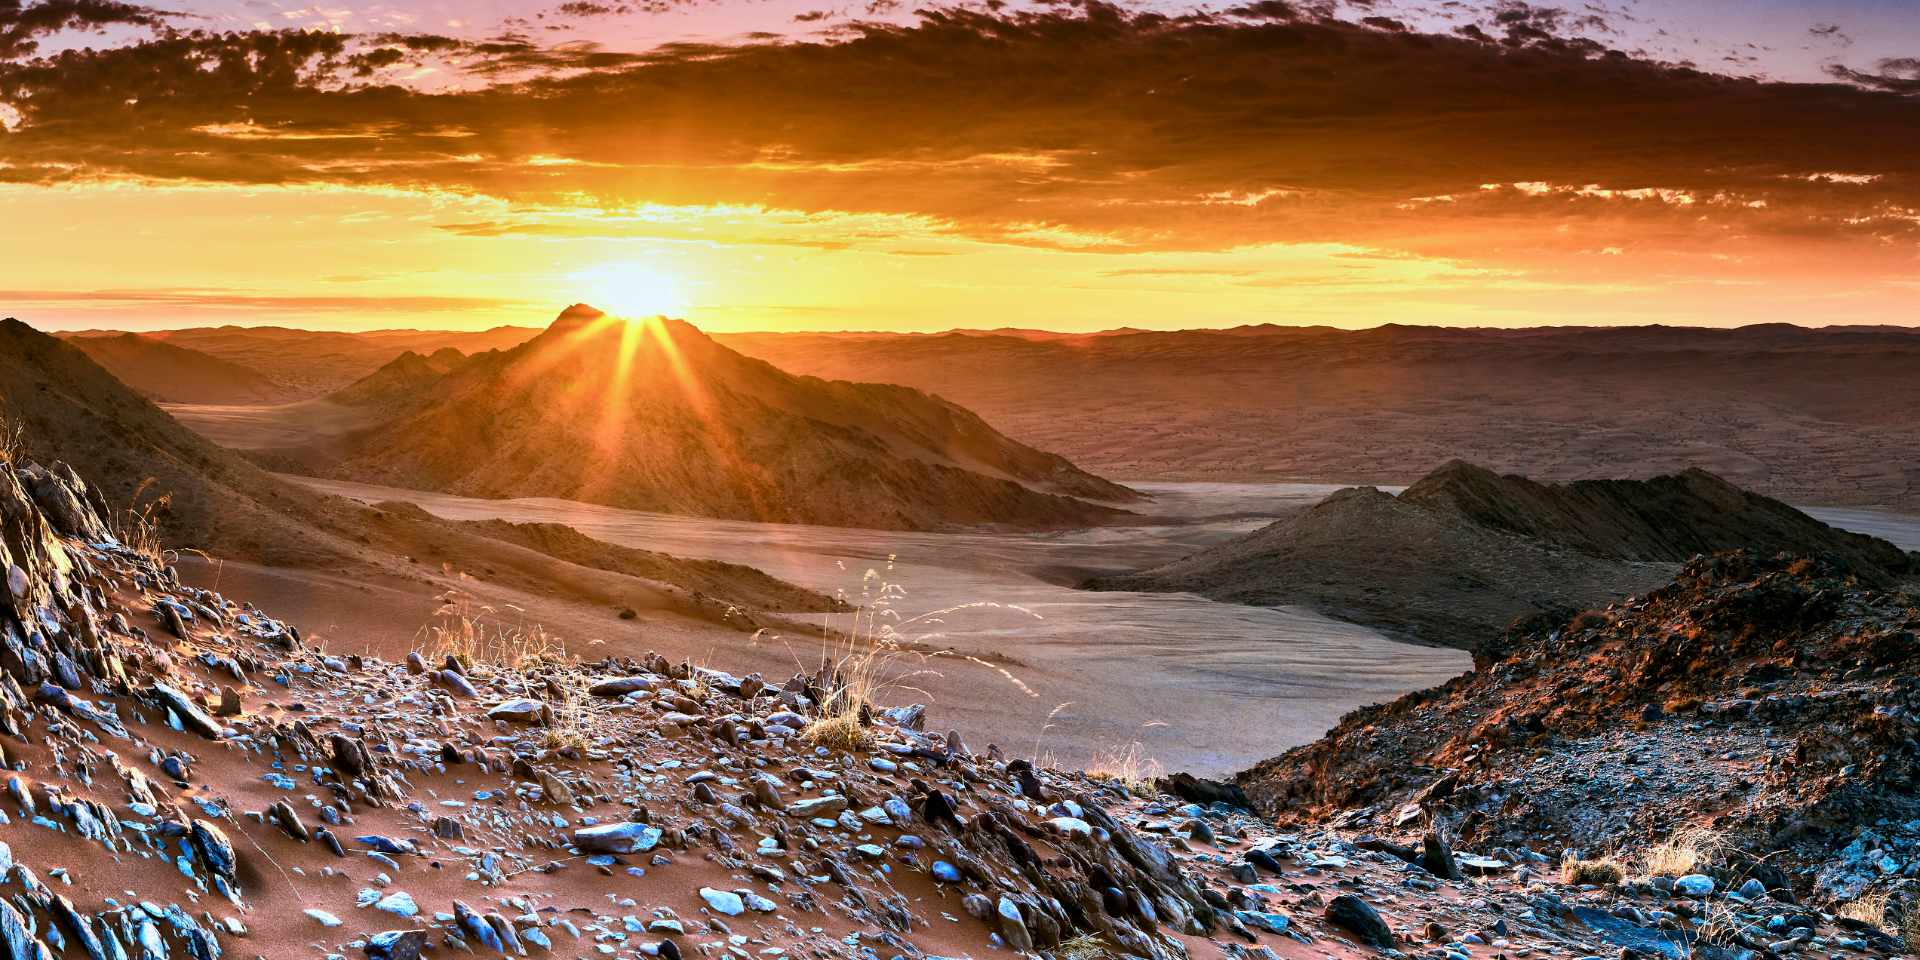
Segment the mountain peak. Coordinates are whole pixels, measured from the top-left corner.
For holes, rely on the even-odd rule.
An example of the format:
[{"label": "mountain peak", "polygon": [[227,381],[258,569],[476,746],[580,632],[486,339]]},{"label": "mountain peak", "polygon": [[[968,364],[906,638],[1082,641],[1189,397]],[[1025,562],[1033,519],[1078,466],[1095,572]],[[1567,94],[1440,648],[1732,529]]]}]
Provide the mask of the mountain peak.
[{"label": "mountain peak", "polygon": [[585,303],[575,303],[562,310],[548,329],[568,329],[591,321],[598,320],[606,316],[605,312]]}]

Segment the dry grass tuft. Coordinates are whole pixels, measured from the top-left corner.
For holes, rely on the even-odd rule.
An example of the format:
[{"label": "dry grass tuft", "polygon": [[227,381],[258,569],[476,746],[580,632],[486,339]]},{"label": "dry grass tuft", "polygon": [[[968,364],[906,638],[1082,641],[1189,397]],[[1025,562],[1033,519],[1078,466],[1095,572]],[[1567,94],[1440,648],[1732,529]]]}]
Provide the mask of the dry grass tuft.
[{"label": "dry grass tuft", "polygon": [[1087,776],[1092,779],[1117,784],[1124,787],[1131,793],[1150,795],[1154,789],[1153,783],[1165,775],[1165,770],[1158,760],[1145,756],[1143,745],[1138,739],[1121,748],[1106,747],[1095,752],[1086,769]]},{"label": "dry grass tuft", "polygon": [[1904,942],[1909,953],[1920,951],[1920,903],[1910,904],[1901,915],[1899,926],[1899,933]]},{"label": "dry grass tuft", "polygon": [[1720,832],[1703,827],[1689,826],[1677,830],[1668,840],[1647,849],[1641,856],[1642,872],[1648,876],[1681,876],[1700,872],[1723,856],[1728,848],[1727,839]]},{"label": "dry grass tuft", "polygon": [[1578,859],[1570,857],[1562,861],[1560,872],[1562,881],[1569,884],[1580,885],[1613,886],[1621,883],[1627,874],[1623,864],[1611,856],[1594,859]]},{"label": "dry grass tuft", "polygon": [[828,632],[837,642],[823,653],[816,674],[824,697],[818,717],[802,730],[801,738],[816,745],[845,750],[865,749],[873,743],[873,734],[866,728],[871,714],[880,709],[879,697],[897,690],[925,693],[910,682],[936,672],[923,666],[936,655],[915,650],[921,638],[904,636],[903,628],[928,621],[948,611],[939,611],[902,621],[894,606],[906,596],[903,587],[884,580],[878,571],[869,569],[862,579],[861,602],[853,605],[839,629],[829,617]]},{"label": "dry grass tuft", "polygon": [[1868,894],[1840,906],[1836,912],[1838,915],[1870,924],[1876,928],[1886,929],[1889,897],[1884,891]]},{"label": "dry grass tuft", "polygon": [[1056,960],[1107,960],[1113,955],[1104,940],[1097,934],[1088,933],[1079,935],[1062,941],[1055,952]]},{"label": "dry grass tuft", "polygon": [[861,720],[858,714],[837,713],[811,721],[800,733],[801,738],[811,744],[848,752],[864,750],[872,746],[876,737]]},{"label": "dry grass tuft", "polygon": [[592,716],[587,703],[589,698],[571,684],[563,685],[561,695],[548,700],[553,712],[553,718],[542,734],[544,748],[555,751],[567,750],[584,751],[592,739]]}]

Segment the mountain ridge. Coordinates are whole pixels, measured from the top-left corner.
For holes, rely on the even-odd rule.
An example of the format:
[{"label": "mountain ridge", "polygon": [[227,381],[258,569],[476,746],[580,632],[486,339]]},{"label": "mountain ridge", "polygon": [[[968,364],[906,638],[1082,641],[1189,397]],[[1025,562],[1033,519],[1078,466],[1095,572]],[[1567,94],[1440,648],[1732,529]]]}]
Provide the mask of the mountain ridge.
[{"label": "mountain ridge", "polygon": [[660,318],[629,324],[576,304],[543,333],[511,349],[476,355],[435,377],[423,362],[409,362],[406,396],[384,396],[396,417],[319,450],[275,452],[276,461],[332,477],[490,497],[555,496],[635,509],[739,519],[912,529],[958,524],[1078,525],[1120,515],[1120,510],[1091,501],[1133,501],[1139,494],[1081,471],[1065,460],[1007,439],[967,410],[909,388],[796,376],[722,346],[685,322]]}]

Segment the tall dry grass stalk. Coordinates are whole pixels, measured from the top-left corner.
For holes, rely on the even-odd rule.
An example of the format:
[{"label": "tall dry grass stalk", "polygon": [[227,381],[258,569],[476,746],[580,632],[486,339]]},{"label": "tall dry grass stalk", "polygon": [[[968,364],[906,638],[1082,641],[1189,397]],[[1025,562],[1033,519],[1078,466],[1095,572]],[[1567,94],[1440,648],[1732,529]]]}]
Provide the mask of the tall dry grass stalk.
[{"label": "tall dry grass stalk", "polygon": [[1117,784],[1136,794],[1151,794],[1154,788],[1154,783],[1166,774],[1161,762],[1145,754],[1143,743],[1137,739],[1121,747],[1104,747],[1096,751],[1086,767],[1086,775],[1093,779]]},{"label": "tall dry grass stalk", "polygon": [[449,595],[435,615],[435,619],[416,635],[414,650],[429,660],[444,660],[449,655],[468,667],[485,665],[517,672],[534,667],[567,663],[571,658],[563,642],[538,623],[510,623],[503,620],[492,606],[477,603],[470,597]]},{"label": "tall dry grass stalk", "polygon": [[151,499],[144,499],[156,482],[154,478],[148,476],[137,486],[126,509],[110,512],[105,519],[110,534],[123,546],[137,554],[162,563],[166,562],[165,549],[160,536],[160,515],[171,506],[171,494],[163,494]]},{"label": "tall dry grass stalk", "polygon": [[25,433],[24,424],[0,406],[0,463],[15,464],[24,456],[25,444]]}]

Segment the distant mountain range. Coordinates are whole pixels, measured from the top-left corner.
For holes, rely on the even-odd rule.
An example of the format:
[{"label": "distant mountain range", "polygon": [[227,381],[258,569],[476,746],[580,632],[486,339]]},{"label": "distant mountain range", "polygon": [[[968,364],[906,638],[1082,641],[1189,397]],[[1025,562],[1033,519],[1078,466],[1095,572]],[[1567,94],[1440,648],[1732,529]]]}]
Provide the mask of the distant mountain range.
[{"label": "distant mountain range", "polygon": [[996,523],[1034,527],[1088,524],[1119,515],[1114,505],[1139,499],[1135,492],[1082,471],[1065,459],[1010,440],[958,405],[903,387],[793,376],[721,345],[684,322],[660,319],[631,324],[576,305],[539,335],[513,348],[463,358],[446,351],[426,357],[410,352],[328,398],[334,404],[374,408],[379,424],[307,447],[264,454],[270,464],[295,472],[485,497],[559,497],[640,510],[750,520],[901,529]]},{"label": "distant mountain range", "polygon": [[[273,402],[308,399],[330,393],[364,377],[408,351],[429,354],[445,349],[468,353],[513,347],[539,333],[538,327],[501,327],[483,331],[425,330],[386,330],[359,332],[315,331],[278,327],[222,326],[129,334],[95,330],[61,333],[134,388],[161,402],[240,404],[260,402],[258,387],[233,375],[228,365],[238,365],[273,387]],[[127,336],[180,349],[175,372],[164,380],[142,373],[142,356],[133,352],[138,341],[126,341]],[[119,346],[111,353],[100,341],[117,341]],[[162,355],[157,348],[146,352],[149,357]]]},{"label": "distant mountain range", "polygon": [[1920,575],[1920,558],[1880,539],[1831,528],[1784,503],[1746,491],[1700,469],[1644,480],[1588,480],[1548,485],[1457,461],[1448,463],[1396,496],[1370,487],[1343,489],[1303,512],[1179,560],[1136,573],[1098,578],[1087,585],[1093,589],[1194,593],[1219,600],[1264,606],[1305,606],[1412,641],[1462,647],[1484,643],[1517,618],[1570,613],[1658,586],[1693,556],[1736,549],[1833,558],[1870,583],[1886,587]]},{"label": "distant mountain range", "polygon": [[721,335],[720,342],[797,374],[868,379],[911,386],[962,404],[1018,440],[1058,453],[1101,475],[1136,480],[1282,481],[1405,484],[1429,465],[1455,457],[1547,481],[1603,475],[1643,478],[1697,466],[1770,496],[1807,504],[1888,504],[1920,509],[1920,376],[1920,330],[1889,327],[1808,328],[1779,324],[1723,329],[1666,327],[1485,329],[1389,325],[1362,330],[1265,325],[1219,330],[1109,332],[1089,335],[1042,335],[1027,331],[969,331],[934,335],[774,333]]}]

